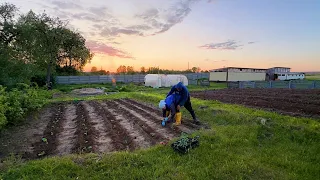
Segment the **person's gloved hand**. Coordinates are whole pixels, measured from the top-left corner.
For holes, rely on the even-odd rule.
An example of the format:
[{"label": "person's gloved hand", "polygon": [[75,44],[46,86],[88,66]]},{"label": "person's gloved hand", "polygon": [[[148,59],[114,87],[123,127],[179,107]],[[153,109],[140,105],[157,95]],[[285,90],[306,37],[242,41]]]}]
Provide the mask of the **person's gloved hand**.
[{"label": "person's gloved hand", "polygon": [[163,119],[162,123],[161,123],[163,127],[165,126],[167,121],[168,121],[168,117],[167,117]]}]

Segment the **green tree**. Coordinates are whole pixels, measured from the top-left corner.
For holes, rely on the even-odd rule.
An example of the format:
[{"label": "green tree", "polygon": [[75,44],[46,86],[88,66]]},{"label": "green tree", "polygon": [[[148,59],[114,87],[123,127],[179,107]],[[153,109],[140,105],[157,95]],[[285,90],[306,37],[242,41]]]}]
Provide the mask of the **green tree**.
[{"label": "green tree", "polygon": [[97,67],[93,66],[91,69],[91,72],[97,72],[98,71]]},{"label": "green tree", "polygon": [[142,74],[145,74],[146,70],[145,67],[141,67],[140,71],[141,69],[140,73]]},{"label": "green tree", "polygon": [[134,74],[135,72],[133,67],[131,66],[127,66],[127,70],[126,68],[127,74]]},{"label": "green tree", "polygon": [[122,65],[118,67],[117,70],[117,74],[126,74],[127,70],[126,66]]}]

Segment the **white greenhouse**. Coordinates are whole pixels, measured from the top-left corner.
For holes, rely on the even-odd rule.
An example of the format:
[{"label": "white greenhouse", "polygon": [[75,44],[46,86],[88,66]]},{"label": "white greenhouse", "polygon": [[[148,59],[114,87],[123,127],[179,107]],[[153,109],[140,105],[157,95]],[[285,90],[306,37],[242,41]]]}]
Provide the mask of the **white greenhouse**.
[{"label": "white greenhouse", "polygon": [[173,75],[155,74],[149,74],[145,76],[144,80],[145,86],[154,87],[152,88],[167,87],[172,87],[172,86],[177,84],[177,83],[181,82],[186,86],[188,86],[188,80],[186,76],[182,75]]}]

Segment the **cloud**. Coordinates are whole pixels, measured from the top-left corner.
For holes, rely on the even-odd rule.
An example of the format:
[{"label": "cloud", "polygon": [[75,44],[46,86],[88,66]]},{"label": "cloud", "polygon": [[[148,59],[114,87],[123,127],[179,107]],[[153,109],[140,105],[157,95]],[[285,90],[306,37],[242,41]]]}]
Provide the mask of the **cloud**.
[{"label": "cloud", "polygon": [[239,44],[234,40],[227,40],[229,41],[218,43],[213,43],[207,44],[200,46],[200,48],[207,49],[225,50],[235,50],[243,46],[244,45]]},{"label": "cloud", "polygon": [[110,43],[114,44],[119,45],[122,43],[114,41]]},{"label": "cloud", "polygon": [[132,24],[128,24],[121,20],[121,18],[116,17],[109,8],[105,6],[95,7],[88,7],[84,8],[77,4],[79,2],[76,0],[70,0],[66,1],[60,0],[49,0],[51,4],[55,5],[55,12],[58,13],[60,18],[71,20],[69,21],[76,20],[88,21],[88,25],[95,30],[93,31],[99,31],[95,34],[99,34],[108,37],[118,37],[122,35],[139,36],[148,36],[160,34],[165,32],[169,30],[174,26],[182,22],[190,13],[193,5],[198,2],[203,1],[208,3],[213,0],[170,0],[171,5],[166,8],[155,7],[147,9],[141,13],[132,15],[133,20],[129,18]]},{"label": "cloud", "polygon": [[173,4],[169,9],[163,10],[152,8],[139,15],[136,15],[136,17],[143,19],[146,25],[151,27],[155,32],[151,34],[153,35],[163,33],[167,31],[175,25],[180,23],[188,16],[191,11],[191,6],[196,2],[201,1],[199,0],[184,0]]},{"label": "cloud", "polygon": [[113,27],[111,28],[105,28],[101,31],[100,35],[109,37],[111,36],[115,37],[120,35],[121,34],[130,35],[134,35],[143,36],[143,32],[140,32],[142,31],[127,28],[123,28]]},{"label": "cloud", "polygon": [[89,13],[90,12],[101,17],[103,17],[109,15],[108,13],[107,15],[107,10],[109,10],[105,7],[90,7],[89,9]]},{"label": "cloud", "polygon": [[257,42],[252,41],[250,42],[247,43],[249,44],[253,44]]},{"label": "cloud", "polygon": [[155,18],[158,18],[159,14],[159,10],[155,8],[150,8],[152,9],[149,9],[143,13],[141,14],[136,15],[136,17],[137,17],[147,20]]},{"label": "cloud", "polygon": [[53,0],[55,1],[51,1],[51,3],[61,9],[83,9],[83,7],[71,1],[65,1]]},{"label": "cloud", "polygon": [[215,60],[205,59],[204,61],[218,62],[224,62],[228,60]]},{"label": "cloud", "polygon": [[103,20],[98,19],[94,16],[90,15],[92,14],[84,13],[74,13],[76,14],[72,14],[71,17],[75,19],[81,20],[85,20],[97,23],[99,22],[103,22]]},{"label": "cloud", "polygon": [[90,49],[92,52],[106,54],[106,55],[113,56],[117,57],[122,58],[134,59],[135,58],[126,52],[115,48],[107,45],[103,43],[95,41],[87,41],[86,44]]}]

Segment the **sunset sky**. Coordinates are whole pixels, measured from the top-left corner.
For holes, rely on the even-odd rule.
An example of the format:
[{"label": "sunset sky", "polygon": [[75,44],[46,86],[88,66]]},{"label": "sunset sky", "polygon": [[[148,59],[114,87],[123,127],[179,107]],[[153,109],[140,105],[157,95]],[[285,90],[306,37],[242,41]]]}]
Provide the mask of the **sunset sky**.
[{"label": "sunset sky", "polygon": [[276,66],[286,66],[291,67],[293,71],[320,71],[320,0],[314,0],[64,0],[4,0],[15,5],[24,13],[31,9],[39,13],[45,11],[49,14],[69,21],[69,27],[80,32],[87,40],[87,46],[96,54],[91,63],[86,66],[84,70],[90,70],[92,66],[101,67],[106,70],[115,71],[119,65],[129,65],[134,66],[135,70],[140,70],[141,66],[149,67],[156,66],[167,69],[187,69],[189,61],[190,67],[197,66],[204,70],[216,69],[225,66],[232,66],[266,68]]}]

